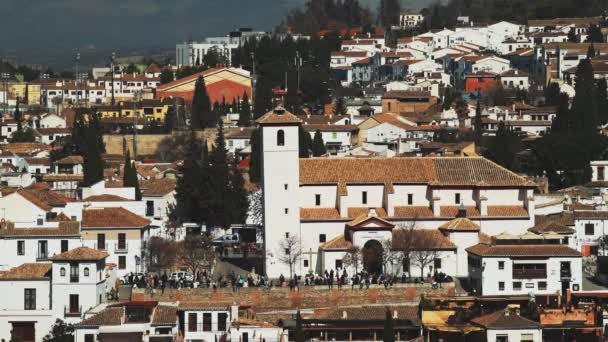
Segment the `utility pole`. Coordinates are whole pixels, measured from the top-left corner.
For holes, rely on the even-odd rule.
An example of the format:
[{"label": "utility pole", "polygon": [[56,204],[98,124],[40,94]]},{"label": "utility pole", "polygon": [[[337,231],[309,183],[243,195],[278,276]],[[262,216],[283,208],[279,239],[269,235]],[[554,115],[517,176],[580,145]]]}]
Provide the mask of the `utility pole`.
[{"label": "utility pole", "polygon": [[111,57],[111,61],[110,65],[111,69],[111,105],[113,106],[115,105],[114,86],[114,66],[115,56],[115,52],[112,52]]},{"label": "utility pole", "polygon": [[80,104],[79,81],[79,66],[80,54],[78,51],[75,56],[75,78],[76,98],[76,105],[78,108]]},{"label": "utility pole", "polygon": [[133,127],[133,147],[134,161],[137,160],[137,120],[138,116],[137,111],[137,103],[139,99],[142,94],[142,90],[137,90],[134,92],[133,99],[133,116],[134,120]]},{"label": "utility pole", "polygon": [[252,62],[252,86],[251,107],[251,112],[254,113],[255,111],[255,91],[257,80],[257,78],[255,68],[255,54],[256,53],[252,52],[250,54]]}]

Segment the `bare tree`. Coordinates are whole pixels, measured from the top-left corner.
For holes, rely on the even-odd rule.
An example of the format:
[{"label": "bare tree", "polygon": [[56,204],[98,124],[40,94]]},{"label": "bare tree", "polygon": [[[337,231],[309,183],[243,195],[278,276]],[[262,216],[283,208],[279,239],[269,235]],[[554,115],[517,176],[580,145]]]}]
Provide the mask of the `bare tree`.
[{"label": "bare tree", "polygon": [[411,223],[398,225],[393,231],[391,240],[394,251],[400,253],[399,259],[402,264],[407,261],[411,260],[411,256],[412,248],[414,241],[414,232],[416,225],[416,218],[410,222]]},{"label": "bare tree", "polygon": [[248,219],[252,224],[261,225],[263,222],[263,195],[261,190],[253,192],[249,195],[249,206]]},{"label": "bare tree", "polygon": [[351,267],[355,269],[355,274],[359,273],[358,272],[358,269],[362,261],[362,252],[359,246],[353,246],[347,250],[342,261],[343,261],[343,265],[347,267]]},{"label": "bare tree", "polygon": [[424,278],[424,270],[427,266],[431,265],[438,256],[438,251],[435,249],[436,245],[433,235],[433,231],[427,230],[417,230],[413,235],[413,239],[410,253],[412,262],[417,266],[420,267],[421,274],[421,278]]},{"label": "bare tree", "polygon": [[145,259],[148,265],[148,269],[152,271],[159,271],[171,268],[175,263],[178,249],[176,243],[159,237],[151,237],[148,242],[148,246],[145,252],[146,257]]},{"label": "bare tree", "polygon": [[382,242],[382,248],[383,258],[382,256],[384,273],[388,274],[389,266],[391,271],[390,273],[393,274],[395,273],[395,265],[399,265],[402,263],[403,257],[401,250],[395,248],[392,239],[387,239]]},{"label": "bare tree", "polygon": [[179,247],[180,249],[180,256],[182,264],[188,268],[193,274],[195,277],[199,270],[206,269],[210,269],[215,259],[215,251],[211,239],[205,235],[192,235],[186,237]]},{"label": "bare tree", "polygon": [[301,258],[302,252],[299,240],[297,236],[291,235],[280,241],[279,245],[280,251],[279,249],[278,260],[282,263],[289,266],[290,270],[290,279],[293,279],[293,270],[295,265]]}]

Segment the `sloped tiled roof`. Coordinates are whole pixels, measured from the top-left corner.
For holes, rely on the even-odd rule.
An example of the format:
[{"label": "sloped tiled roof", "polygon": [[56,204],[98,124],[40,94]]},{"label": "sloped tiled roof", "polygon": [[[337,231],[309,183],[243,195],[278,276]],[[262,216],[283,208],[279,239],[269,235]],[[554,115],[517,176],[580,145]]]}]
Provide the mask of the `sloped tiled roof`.
[{"label": "sloped tiled roof", "polygon": [[474,223],[469,219],[465,217],[459,217],[445,223],[439,227],[439,229],[451,231],[480,231],[480,226]]},{"label": "sloped tiled roof", "polygon": [[94,327],[107,326],[114,326],[121,325],[123,317],[124,311],[124,307],[120,306],[116,307],[107,307],[103,310],[97,314],[83,320],[75,325],[76,328]]},{"label": "sloped tiled roof", "polygon": [[8,271],[0,272],[0,280],[41,280],[50,278],[51,274],[51,263],[26,263],[11,269]]},{"label": "sloped tiled roof", "polygon": [[56,161],[55,160],[55,164],[62,165],[72,165],[83,164],[83,157],[79,155],[73,155],[71,156],[67,156],[63,158]]},{"label": "sloped tiled roof", "polygon": [[397,217],[410,218],[421,217],[419,218],[426,217],[434,217],[432,209],[426,206],[396,206],[394,209],[394,216]]},{"label": "sloped tiled roof", "polygon": [[415,229],[411,230],[407,229],[396,229],[392,231],[393,236],[392,239],[393,248],[398,249],[402,248],[404,243],[409,244],[412,250],[436,250],[455,249],[456,245],[449,240],[441,231],[434,229]]},{"label": "sloped tiled roof", "polygon": [[352,207],[348,208],[348,217],[352,219],[356,219],[361,217],[362,216],[368,216],[372,210],[374,210],[377,217],[386,217],[388,216],[384,208],[378,208],[358,207]]},{"label": "sloped tiled roof", "polygon": [[347,307],[339,307],[324,309],[317,309],[310,318],[322,320],[346,320],[350,321],[363,320],[384,320],[386,317],[386,311],[389,310],[394,319],[399,320],[410,320],[419,324],[418,313],[418,306],[410,305],[397,305],[395,306],[369,306]]},{"label": "sloped tiled roof", "polygon": [[175,325],[177,321],[177,306],[159,305],[154,309],[151,325],[155,326],[162,325]]},{"label": "sloped tiled roof", "polygon": [[133,201],[120,196],[109,194],[102,194],[100,195],[96,195],[85,198],[81,201],[96,202],[109,202],[128,201]]},{"label": "sloped tiled roof", "polygon": [[538,234],[548,233],[567,234],[574,234],[576,231],[572,228],[566,226],[558,222],[552,221],[546,221],[539,223],[533,227],[527,230],[531,232]]},{"label": "sloped tiled roof", "polygon": [[150,224],[149,220],[135,214],[121,207],[119,208],[96,208],[83,210],[82,215],[82,228],[141,228]]},{"label": "sloped tiled roof", "polygon": [[256,120],[257,123],[262,125],[267,124],[300,124],[301,120],[298,117],[281,107],[278,107],[273,110],[265,114],[261,117]]},{"label": "sloped tiled roof", "polygon": [[27,188],[29,189],[21,189],[17,191],[18,194],[38,207],[43,210],[48,211],[52,210],[53,207],[62,207],[72,200],[56,192],[51,191],[42,189]]},{"label": "sloped tiled roof", "polygon": [[469,253],[481,256],[494,257],[526,256],[551,257],[580,257],[581,253],[565,245],[552,245],[548,244],[544,245],[527,245],[523,244],[513,245],[498,245],[478,244],[466,249]]},{"label": "sloped tiled roof", "polygon": [[57,228],[43,228],[39,227],[23,228],[15,228],[13,224],[9,222],[6,228],[0,229],[0,237],[18,237],[53,236],[80,236],[80,223],[76,221],[61,221]]},{"label": "sloped tiled roof", "polygon": [[86,247],[79,247],[68,251],[54,256],[50,258],[50,260],[57,261],[93,261],[102,260],[110,255],[106,252],[93,249]]},{"label": "sloped tiled roof", "polygon": [[471,320],[472,323],[479,325],[487,329],[498,329],[502,330],[519,329],[539,329],[541,324],[521,316],[519,314],[512,312],[508,312],[505,310],[501,310],[493,313],[484,315]]},{"label": "sloped tiled roof", "polygon": [[528,187],[532,184],[524,178],[486,159],[479,157],[446,158],[438,157],[415,157],[411,158],[309,158],[300,160],[300,184],[305,185],[319,185],[338,184],[339,195],[346,195],[346,184],[385,184],[388,194],[393,192],[393,183],[425,184],[443,186],[483,186],[487,187],[498,186]]},{"label": "sloped tiled roof", "polygon": [[154,179],[144,180],[140,181],[140,187],[143,196],[149,196],[153,197],[160,196],[164,196],[176,189],[177,179],[165,178],[160,179]]},{"label": "sloped tiled roof", "polygon": [[338,220],[342,219],[339,212],[336,208],[300,208],[300,220]]},{"label": "sloped tiled roof", "polygon": [[325,250],[346,250],[352,247],[352,242],[346,240],[344,234],[342,234],[337,237],[333,239],[326,242],[319,246],[320,249]]}]

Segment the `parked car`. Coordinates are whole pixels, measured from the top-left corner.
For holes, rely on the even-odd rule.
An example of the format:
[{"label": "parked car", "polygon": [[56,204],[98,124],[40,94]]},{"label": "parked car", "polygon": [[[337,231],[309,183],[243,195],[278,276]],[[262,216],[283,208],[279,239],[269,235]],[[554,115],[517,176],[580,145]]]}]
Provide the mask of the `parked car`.
[{"label": "parked car", "polygon": [[170,279],[177,281],[181,278],[185,280],[186,281],[193,281],[194,279],[194,277],[192,273],[183,271],[178,271],[180,272],[174,272],[170,275]]},{"label": "parked car", "polygon": [[240,236],[237,234],[227,234],[214,239],[213,242],[215,244],[221,245],[228,244],[236,244],[240,243]]}]

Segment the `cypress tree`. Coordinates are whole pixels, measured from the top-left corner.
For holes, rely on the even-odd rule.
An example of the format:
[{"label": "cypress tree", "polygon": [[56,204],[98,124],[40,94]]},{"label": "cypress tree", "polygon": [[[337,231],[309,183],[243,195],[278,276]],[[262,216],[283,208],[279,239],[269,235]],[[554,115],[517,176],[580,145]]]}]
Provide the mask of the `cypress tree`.
[{"label": "cypress tree", "polygon": [[123,170],[123,187],[133,187],[135,190],[135,200],[140,201],[142,196],[140,189],[139,182],[137,175],[137,170],[133,162],[130,157],[130,153],[128,150],[127,153]]},{"label": "cypress tree", "polygon": [[209,154],[209,160],[208,164],[209,170],[209,177],[202,182],[207,182],[201,187],[207,191],[202,201],[201,207],[205,207],[209,208],[206,216],[205,221],[209,227],[222,227],[226,228],[230,225],[232,216],[231,210],[232,206],[230,194],[230,182],[229,178],[230,170],[227,158],[227,151],[225,145],[225,141],[222,121],[218,119],[216,139],[213,150]]},{"label": "cypress tree", "polygon": [[212,119],[212,115],[210,99],[207,93],[205,82],[204,78],[200,75],[196,82],[194,94],[192,103],[192,107],[191,124],[194,129],[202,129],[208,127],[212,127],[215,121]]},{"label": "cypress tree", "polygon": [[593,74],[593,69],[590,61],[588,58],[580,61],[576,71],[576,79],[575,88],[576,94],[571,105],[572,118],[575,124],[575,129],[594,133],[597,128],[597,107],[594,95],[596,94],[595,81]]},{"label": "cypress tree", "polygon": [[299,309],[296,314],[296,325],[294,334],[295,336],[295,342],[303,342],[305,341],[305,337],[304,332],[302,325],[302,319]]},{"label": "cypress tree", "polygon": [[256,128],[252,132],[250,140],[251,152],[250,158],[249,173],[250,183],[259,183],[261,180],[261,170],[262,166],[261,155],[261,133],[260,129]]},{"label": "cypress tree", "polygon": [[314,157],[318,157],[323,155],[326,153],[326,149],[325,144],[322,138],[322,135],[319,129],[315,133],[312,144],[312,153]]},{"label": "cypress tree", "polygon": [[393,318],[390,310],[387,307],[386,312],[383,334],[383,341],[386,342],[395,342],[395,338],[394,325]]},{"label": "cypress tree", "polygon": [[343,97],[339,97],[336,102],[335,107],[334,114],[339,115],[346,115],[347,113],[347,109],[345,101]]},{"label": "cypress tree", "polygon": [[247,194],[244,188],[244,180],[242,175],[234,163],[230,175],[230,186],[229,190],[228,203],[231,207],[230,216],[230,223],[240,224],[244,224],[246,220],[249,207],[249,202]]},{"label": "cypress tree", "polygon": [[310,135],[300,124],[299,129],[299,158],[309,158],[311,153],[313,143]]},{"label": "cypress tree", "polygon": [[102,152],[100,149],[99,141],[96,130],[89,124],[85,130],[86,134],[85,137],[86,151],[83,156],[84,160],[83,170],[84,176],[84,186],[90,186],[102,180],[103,180],[103,165]]},{"label": "cypress tree", "polygon": [[177,119],[175,111],[174,106],[169,106],[167,113],[165,115],[164,125],[164,129],[166,133],[170,133],[175,129],[177,125],[176,124]]},{"label": "cypress tree", "polygon": [[179,222],[189,222],[202,223],[201,214],[199,207],[199,198],[201,190],[201,179],[203,175],[202,168],[202,148],[201,143],[194,130],[191,130],[186,143],[185,156],[181,174],[177,179],[176,190],[176,206],[172,208],[171,216],[174,221]]},{"label": "cypress tree", "polygon": [[481,143],[483,131],[482,117],[481,112],[481,108],[480,101],[478,100],[476,105],[476,109],[474,125],[475,143],[477,147],[481,146]]},{"label": "cypress tree", "polygon": [[596,81],[596,102],[597,106],[598,120],[600,124],[605,124],[608,120],[608,86],[607,82],[605,78],[601,78]]},{"label": "cypress tree", "polygon": [[236,98],[233,98],[232,104],[230,108],[230,111],[233,113],[238,113],[239,111],[238,103]]},{"label": "cypress tree", "polygon": [[239,113],[239,120],[238,125],[241,127],[247,127],[251,126],[251,107],[249,102],[249,98],[247,94],[247,92],[244,92],[242,99],[242,101]]},{"label": "cypress tree", "polygon": [[19,104],[20,104],[19,97],[17,97],[16,102],[16,106],[14,114],[14,118],[17,124],[17,131],[21,131],[22,129],[22,116],[20,111]]},{"label": "cypress tree", "polygon": [[503,122],[498,123],[498,129],[495,137],[490,141],[486,152],[488,157],[495,162],[500,165],[511,170],[515,168],[515,155],[524,149],[520,138],[507,129]]},{"label": "cypress tree", "polygon": [[586,53],[587,57],[588,58],[590,59],[596,56],[596,52],[593,43],[588,47],[587,54]]}]

